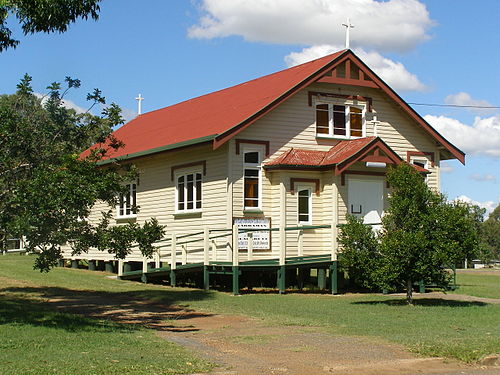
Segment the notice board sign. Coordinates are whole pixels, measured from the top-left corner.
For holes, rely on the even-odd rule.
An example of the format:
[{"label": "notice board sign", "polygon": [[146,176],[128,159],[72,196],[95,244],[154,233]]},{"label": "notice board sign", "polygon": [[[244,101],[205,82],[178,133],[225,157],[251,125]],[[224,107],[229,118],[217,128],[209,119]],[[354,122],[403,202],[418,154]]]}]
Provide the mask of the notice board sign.
[{"label": "notice board sign", "polygon": [[[243,218],[233,218],[234,222],[238,227],[240,229],[270,229],[271,225],[271,221],[270,218],[252,218],[247,217]],[[270,231],[266,230],[261,232],[252,232],[253,238],[253,250],[271,250],[271,235]],[[248,233],[240,233],[238,237],[238,250],[248,250],[248,240],[249,236]]]}]

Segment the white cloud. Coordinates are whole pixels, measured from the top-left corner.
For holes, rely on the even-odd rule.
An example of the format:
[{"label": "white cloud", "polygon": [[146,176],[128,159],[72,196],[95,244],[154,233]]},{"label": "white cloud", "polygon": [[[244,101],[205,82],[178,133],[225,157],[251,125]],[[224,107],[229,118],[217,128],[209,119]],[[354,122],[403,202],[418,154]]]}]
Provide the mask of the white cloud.
[{"label": "white cloud", "polygon": [[487,201],[481,202],[474,200],[471,198],[465,195],[461,195],[456,198],[456,199],[464,202],[467,203],[479,206],[479,207],[484,208],[486,209],[485,220],[489,215],[497,206],[500,202],[500,197],[497,202],[493,201]]},{"label": "white cloud", "polygon": [[450,173],[454,171],[454,168],[450,165],[444,161],[440,163],[440,171],[443,173]]},{"label": "white cloud", "polygon": [[[77,104],[72,101],[68,99],[62,99],[62,104],[65,108],[74,110],[78,113],[84,113],[88,110],[81,107],[77,105]],[[48,99],[47,95],[44,95],[40,93],[35,92],[34,95],[40,99],[42,99],[42,103],[44,103]]]},{"label": "white cloud", "polygon": [[[427,87],[420,82],[416,75],[409,72],[402,63],[386,58],[376,52],[368,52],[361,48],[355,48],[354,52],[391,87],[398,91],[424,91]],[[341,50],[344,47],[332,45],[319,45],[305,48],[300,52],[293,52],[285,57],[285,61],[288,66],[294,66]]]},{"label": "white cloud", "polygon": [[[446,104],[456,105],[461,106],[472,106],[489,107],[494,106],[486,100],[475,99],[471,97],[468,93],[464,92],[460,92],[456,94],[448,95],[444,100]],[[475,108],[465,108],[478,114],[483,114],[491,113],[495,111],[495,109]]]},{"label": "white cloud", "polygon": [[455,145],[467,153],[474,155],[484,155],[497,158],[500,158],[500,115],[485,118],[475,117],[473,124],[470,126],[462,123],[455,119],[444,116],[439,116],[427,115],[423,117],[427,121]]},{"label": "white cloud", "polygon": [[470,178],[471,179],[478,182],[496,182],[496,178],[494,175],[490,174],[484,174],[484,175],[477,173],[476,173],[469,176]]},{"label": "white cloud", "polygon": [[344,45],[345,29],[341,24],[349,17],[356,28],[351,30],[351,46],[356,47],[362,46],[382,51],[408,51],[429,38],[428,31],[434,24],[424,4],[417,0],[391,0],[387,1],[365,0],[200,0],[201,15],[198,23],[189,28],[188,35],[193,38],[208,39],[237,35],[249,41],[283,44],[299,44],[310,45],[329,44]]},{"label": "white cloud", "polygon": [[130,121],[136,117],[137,117],[137,112],[128,108],[122,108],[121,115],[122,117],[125,121],[125,123]]}]

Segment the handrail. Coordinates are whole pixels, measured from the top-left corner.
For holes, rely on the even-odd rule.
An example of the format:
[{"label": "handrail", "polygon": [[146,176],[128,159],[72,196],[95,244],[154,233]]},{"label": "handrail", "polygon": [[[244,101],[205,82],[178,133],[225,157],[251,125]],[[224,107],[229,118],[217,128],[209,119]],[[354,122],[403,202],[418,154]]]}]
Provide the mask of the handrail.
[{"label": "handrail", "polygon": [[189,237],[198,235],[203,234],[204,234],[204,231],[200,231],[202,232],[197,232],[190,234],[183,235],[179,236],[177,236],[177,239],[180,239]]},{"label": "handrail", "polygon": [[[324,229],[331,228],[331,225],[302,225],[304,226],[285,227],[284,230],[286,231],[305,230],[320,229]],[[255,228],[251,229],[238,229],[239,234],[247,233],[264,232],[272,232],[279,231],[281,228]],[[175,237],[178,239],[187,238],[199,235],[204,234],[204,231],[203,231],[182,235]],[[203,238],[198,238],[196,239],[183,241],[181,242],[177,242],[177,245],[182,245],[202,241],[205,239]],[[209,237],[209,240],[213,240],[218,238],[227,237],[232,235],[232,233],[227,233]],[[233,229],[213,229],[209,232],[231,232]],[[156,241],[154,244],[161,242],[171,241],[171,237],[169,237]],[[159,244],[160,248],[169,246],[167,244]],[[135,244],[130,247],[134,248],[138,247],[138,244]],[[340,224],[336,226],[346,225],[344,224]]]},{"label": "handrail", "polygon": [[231,233],[226,233],[228,234],[224,234],[210,237],[208,238],[211,240],[218,238],[220,238],[230,236],[233,234]]}]

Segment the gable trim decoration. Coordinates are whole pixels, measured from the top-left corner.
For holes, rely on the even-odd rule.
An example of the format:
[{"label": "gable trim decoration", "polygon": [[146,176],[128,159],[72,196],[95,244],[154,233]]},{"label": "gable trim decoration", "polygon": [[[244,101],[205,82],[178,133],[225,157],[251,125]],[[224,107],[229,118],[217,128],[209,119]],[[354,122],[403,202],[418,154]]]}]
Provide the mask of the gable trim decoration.
[{"label": "gable trim decoration", "polygon": [[319,98],[324,97],[358,101],[365,102],[369,105],[367,107],[369,112],[373,112],[373,108],[372,104],[373,100],[371,97],[366,97],[358,95],[347,95],[337,94],[322,92],[312,91],[308,91],[308,105],[311,107],[313,103],[313,97]]}]

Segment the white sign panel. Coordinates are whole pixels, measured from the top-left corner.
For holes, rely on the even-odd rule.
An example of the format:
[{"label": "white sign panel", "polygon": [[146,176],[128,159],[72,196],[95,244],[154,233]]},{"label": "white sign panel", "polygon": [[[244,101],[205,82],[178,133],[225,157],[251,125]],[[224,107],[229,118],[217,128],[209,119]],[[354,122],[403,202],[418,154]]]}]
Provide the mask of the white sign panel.
[{"label": "white sign panel", "polygon": [[[240,229],[270,229],[270,218],[234,218],[234,222],[238,227]],[[271,248],[270,237],[270,231],[263,231],[261,232],[252,232],[253,238],[253,249],[268,250]],[[238,237],[238,247],[240,250],[244,250],[248,249],[248,233],[241,233]]]}]

